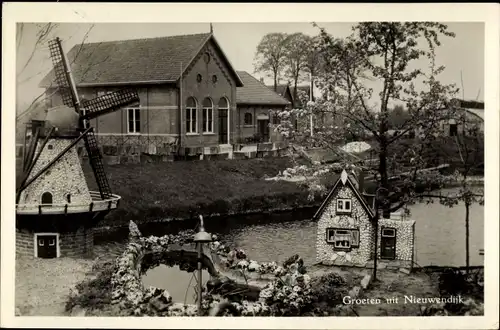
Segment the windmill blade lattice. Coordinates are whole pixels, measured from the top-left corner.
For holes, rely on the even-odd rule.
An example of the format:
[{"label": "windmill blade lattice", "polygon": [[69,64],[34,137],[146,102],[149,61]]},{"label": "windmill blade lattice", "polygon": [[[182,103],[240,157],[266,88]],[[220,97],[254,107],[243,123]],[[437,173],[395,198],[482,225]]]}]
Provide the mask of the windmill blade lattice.
[{"label": "windmill blade lattice", "polygon": [[59,39],[56,38],[48,42],[49,45],[50,55],[53,64],[55,77],[55,81],[59,89],[59,93],[61,96],[63,104],[70,107],[75,107],[74,101],[72,95],[70,83],[67,78],[63,55]]},{"label": "windmill blade lattice", "polygon": [[109,93],[99,97],[87,101],[83,101],[81,107],[84,112],[81,118],[88,120],[92,119],[104,114],[109,113],[132,104],[139,102],[139,97],[137,91],[127,90],[120,90],[120,91]]}]

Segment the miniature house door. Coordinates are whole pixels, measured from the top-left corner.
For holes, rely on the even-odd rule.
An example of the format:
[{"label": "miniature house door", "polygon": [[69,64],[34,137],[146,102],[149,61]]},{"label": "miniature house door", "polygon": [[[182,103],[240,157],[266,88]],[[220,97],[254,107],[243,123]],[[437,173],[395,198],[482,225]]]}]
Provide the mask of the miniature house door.
[{"label": "miniature house door", "polygon": [[258,133],[259,138],[260,136],[261,142],[268,142],[269,140],[269,123],[270,123],[269,119],[269,115],[261,113],[257,116],[257,120],[258,126],[257,124],[258,132]]},{"label": "miniature house door", "polygon": [[37,253],[36,257],[43,258],[56,258],[57,256],[57,239],[56,235],[37,235],[36,243],[37,245]]},{"label": "miniature house door", "polygon": [[395,259],[396,255],[395,256],[396,248],[396,231],[394,228],[382,227],[381,234],[381,245],[380,247],[381,251],[380,253],[381,259]]}]

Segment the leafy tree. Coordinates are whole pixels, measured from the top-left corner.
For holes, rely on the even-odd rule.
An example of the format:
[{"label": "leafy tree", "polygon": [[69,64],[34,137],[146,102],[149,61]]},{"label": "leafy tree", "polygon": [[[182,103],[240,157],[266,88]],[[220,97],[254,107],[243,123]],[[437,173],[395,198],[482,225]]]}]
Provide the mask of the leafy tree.
[{"label": "leafy tree", "polygon": [[[319,51],[324,64],[316,82],[323,94],[314,102],[309,102],[306,110],[296,110],[296,115],[327,113],[334,119],[328,125],[316,125],[313,137],[307,131],[297,132],[285,123],[279,129],[287,135],[293,135],[295,141],[303,146],[319,145],[331,148],[341,154],[339,146],[345,143],[349,135],[358,134],[368,139],[377,155],[377,162],[371,164],[362,159],[354,160],[346,157],[343,163],[356,166],[370,173],[378,184],[375,191],[377,206],[377,216],[373,220],[377,234],[378,228],[378,210],[382,209],[382,216],[386,217],[416,198],[416,184],[430,174],[424,171],[432,157],[425,153],[441,133],[441,123],[452,110],[448,105],[448,99],[457,92],[455,85],[443,85],[436,77],[446,68],[435,65],[435,50],[440,44],[440,37],[455,37],[444,24],[428,22],[367,22],[354,25],[352,35],[345,39],[335,39],[321,28]],[[389,113],[395,102],[403,105],[409,116],[400,126],[401,135],[389,136]],[[412,63],[421,58],[429,59],[429,70],[412,69]],[[405,134],[417,128],[419,134],[414,140],[403,139]],[[316,165],[310,170],[323,173],[329,169]],[[379,93],[375,94],[374,86],[378,82]],[[317,181],[312,180],[312,187],[318,187]],[[423,87],[417,89],[417,80]]]},{"label": "leafy tree", "polygon": [[254,72],[262,72],[274,80],[274,90],[276,91],[279,82],[284,70],[286,57],[286,45],[288,41],[288,35],[285,33],[269,33],[264,36],[257,47],[256,53],[254,59]]}]

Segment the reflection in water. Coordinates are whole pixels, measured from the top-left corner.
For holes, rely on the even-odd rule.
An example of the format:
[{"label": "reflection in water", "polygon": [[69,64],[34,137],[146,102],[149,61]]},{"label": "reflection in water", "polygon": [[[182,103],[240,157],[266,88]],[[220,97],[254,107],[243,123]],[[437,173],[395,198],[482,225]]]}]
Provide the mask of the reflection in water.
[{"label": "reflection in water", "polygon": [[[148,270],[142,279],[144,287],[152,286],[168,290],[174,302],[193,304],[195,303],[196,299],[195,289],[196,283],[193,273],[189,273],[185,271],[180,270],[178,266],[168,267],[163,264],[152,269]],[[203,283],[204,286],[210,277],[209,273],[203,270]],[[194,276],[197,276],[197,272],[195,272]]]}]

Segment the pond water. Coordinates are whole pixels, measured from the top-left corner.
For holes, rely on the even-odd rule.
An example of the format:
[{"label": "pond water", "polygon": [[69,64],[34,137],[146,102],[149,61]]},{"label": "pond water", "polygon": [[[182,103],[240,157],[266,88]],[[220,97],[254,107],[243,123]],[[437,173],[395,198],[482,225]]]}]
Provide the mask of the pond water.
[{"label": "pond water", "polygon": [[[250,258],[260,262],[269,261],[281,262],[293,254],[299,254],[307,264],[315,263],[316,223],[310,220],[316,209],[306,209],[292,212],[252,215],[206,219],[206,231],[217,234],[226,242],[232,246],[242,248]],[[465,206],[460,204],[452,208],[441,205],[437,202],[430,204],[423,203],[410,206],[411,218],[416,221],[415,244],[415,262],[420,266],[465,266]],[[175,301],[181,302],[185,301],[186,291],[193,274],[184,272],[175,267],[160,266],[147,272],[144,278],[144,284],[168,289]],[[484,249],[484,207],[476,204],[470,208],[470,266],[483,266],[483,256],[479,256],[479,249]],[[140,228],[143,234],[160,236],[169,233],[174,233],[182,229],[196,227],[196,219],[188,221],[180,221],[168,224],[164,223],[148,224]],[[193,280],[188,291],[186,301],[193,304],[195,280]],[[204,273],[203,278],[209,279],[208,273]],[[112,245],[119,248],[124,244]],[[100,244],[96,238],[96,245]]]}]

